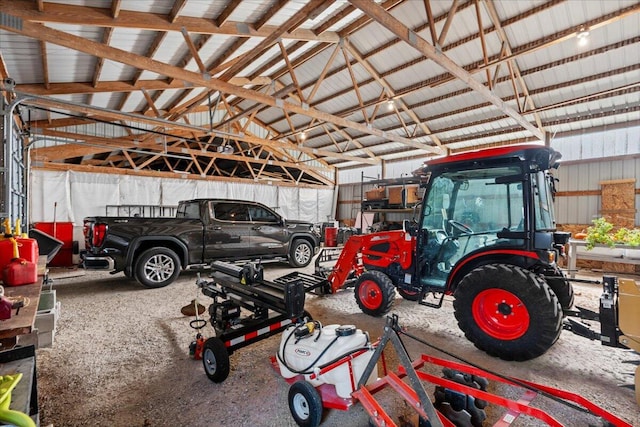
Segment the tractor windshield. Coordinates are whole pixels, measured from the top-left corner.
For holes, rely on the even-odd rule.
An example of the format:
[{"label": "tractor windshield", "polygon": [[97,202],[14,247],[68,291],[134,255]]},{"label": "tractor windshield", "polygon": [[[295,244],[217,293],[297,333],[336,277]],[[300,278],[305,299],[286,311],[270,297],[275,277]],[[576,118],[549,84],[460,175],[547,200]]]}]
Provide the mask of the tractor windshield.
[{"label": "tractor windshield", "polygon": [[523,185],[520,168],[516,166],[502,167],[451,172],[438,175],[433,181],[428,194],[422,222],[422,229],[442,229],[450,235],[469,234],[471,229],[473,234],[491,231],[499,231],[505,228],[512,231],[523,229]]}]

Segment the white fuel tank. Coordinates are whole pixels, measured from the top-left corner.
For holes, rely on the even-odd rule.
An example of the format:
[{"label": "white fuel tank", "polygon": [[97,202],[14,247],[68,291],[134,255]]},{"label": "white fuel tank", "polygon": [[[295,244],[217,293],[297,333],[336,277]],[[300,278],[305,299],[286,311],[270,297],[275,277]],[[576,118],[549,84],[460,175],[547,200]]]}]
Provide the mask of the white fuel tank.
[{"label": "white fuel tank", "polygon": [[[353,325],[341,325],[334,324],[315,329],[311,334],[299,338],[295,336],[296,326],[291,326],[283,332],[277,358],[281,374],[284,378],[290,378],[301,374],[315,387],[326,383],[335,385],[337,395],[343,398],[349,398],[354,390],[352,384],[356,386],[374,352],[371,348],[368,335]],[[354,378],[350,376],[348,364],[344,363],[324,373],[313,380],[309,379],[310,375],[318,372],[321,366],[346,356],[352,352],[369,346],[367,351],[351,361],[353,368]],[[366,383],[371,383],[377,379],[377,370],[374,371]]]}]

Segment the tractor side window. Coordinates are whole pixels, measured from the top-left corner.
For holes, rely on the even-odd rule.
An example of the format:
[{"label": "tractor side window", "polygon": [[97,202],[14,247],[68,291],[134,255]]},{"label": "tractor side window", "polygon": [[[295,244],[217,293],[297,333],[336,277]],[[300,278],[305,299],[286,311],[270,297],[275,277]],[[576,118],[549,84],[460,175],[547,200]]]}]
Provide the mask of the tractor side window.
[{"label": "tractor side window", "polygon": [[553,206],[553,194],[550,185],[552,182],[544,172],[539,172],[532,178],[532,190],[534,195],[535,205],[535,227],[537,231],[555,230]]}]

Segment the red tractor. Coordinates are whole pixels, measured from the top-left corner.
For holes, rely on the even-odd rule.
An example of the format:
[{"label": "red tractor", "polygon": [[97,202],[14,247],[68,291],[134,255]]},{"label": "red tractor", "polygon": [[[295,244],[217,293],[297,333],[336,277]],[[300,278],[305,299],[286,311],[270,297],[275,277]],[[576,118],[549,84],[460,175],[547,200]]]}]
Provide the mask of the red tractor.
[{"label": "red tractor", "polygon": [[351,279],[355,279],[355,297],[362,312],[379,317],[390,310],[397,290],[403,298],[436,308],[441,306],[444,295],[453,295],[455,315],[459,326],[467,338],[483,351],[506,360],[528,360],[541,355],[555,343],[562,329],[563,310],[568,310],[574,304],[573,288],[555,263],[570,235],[556,231],[553,203],[556,182],[549,169],[557,168],[560,154],[549,147],[528,144],[496,148],[450,156],[427,161],[424,167],[413,173],[420,178],[425,191],[418,217],[403,230],[352,236],[347,242],[327,280],[326,291],[335,292]]}]

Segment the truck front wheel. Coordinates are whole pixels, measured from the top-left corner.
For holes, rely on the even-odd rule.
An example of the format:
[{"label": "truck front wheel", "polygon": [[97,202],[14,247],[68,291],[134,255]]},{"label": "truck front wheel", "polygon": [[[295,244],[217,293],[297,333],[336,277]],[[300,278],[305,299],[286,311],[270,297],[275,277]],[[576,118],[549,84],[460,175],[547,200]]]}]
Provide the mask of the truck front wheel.
[{"label": "truck front wheel", "polygon": [[291,246],[289,257],[289,263],[294,267],[306,267],[311,261],[313,257],[314,253],[312,245],[306,240],[298,239],[294,240]]},{"label": "truck front wheel", "polygon": [[144,286],[148,288],[158,288],[166,286],[175,281],[179,274],[181,266],[180,261],[176,253],[166,247],[146,249],[137,259],[134,270],[136,280]]},{"label": "truck front wheel", "polygon": [[550,348],[558,338],[561,331],[562,319],[562,309],[554,293],[542,278],[527,270],[517,266],[501,264],[489,264],[474,269],[461,280],[455,292],[454,308],[459,327],[476,347],[493,356],[506,360],[524,361],[540,356]]}]

